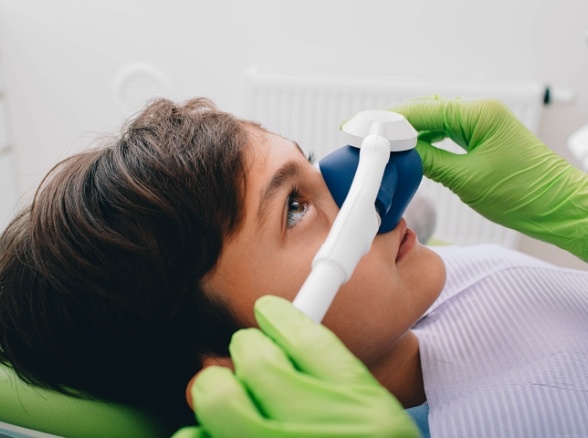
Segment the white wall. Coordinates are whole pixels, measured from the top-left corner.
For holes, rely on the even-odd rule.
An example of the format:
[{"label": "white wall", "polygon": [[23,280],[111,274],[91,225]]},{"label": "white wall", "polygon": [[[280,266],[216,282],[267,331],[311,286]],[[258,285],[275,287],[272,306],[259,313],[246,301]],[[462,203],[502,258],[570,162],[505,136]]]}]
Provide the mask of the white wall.
[{"label": "white wall", "polygon": [[[163,73],[162,86],[174,100],[200,95],[211,97],[225,110],[244,113],[244,71],[253,64],[275,69],[330,73],[487,79],[493,81],[538,81],[575,90],[579,96],[574,106],[554,106],[544,111],[540,137],[568,159],[573,160],[566,148],[567,136],[588,121],[588,48],[583,37],[588,29],[588,3],[584,0],[498,0],[486,3],[463,0],[415,0],[402,2],[389,0],[275,0],[225,1],[57,0],[0,0],[0,48],[17,168],[19,194],[28,193],[49,167],[59,158],[88,145],[99,134],[116,131],[124,117],[113,88],[122,69],[132,63],[147,63]],[[561,264],[582,265],[567,257],[528,240],[522,248]]]}]

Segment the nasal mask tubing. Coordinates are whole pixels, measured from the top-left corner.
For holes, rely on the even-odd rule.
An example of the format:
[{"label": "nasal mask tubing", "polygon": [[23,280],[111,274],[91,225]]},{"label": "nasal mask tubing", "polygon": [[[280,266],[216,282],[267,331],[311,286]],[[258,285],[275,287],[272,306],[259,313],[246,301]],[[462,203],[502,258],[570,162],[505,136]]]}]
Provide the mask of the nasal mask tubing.
[{"label": "nasal mask tubing", "polygon": [[312,261],[312,270],[292,303],[317,323],[322,320],[341,285],[349,279],[362,256],[368,252],[377,233],[385,233],[395,228],[422,180],[422,163],[416,149],[417,132],[401,114],[386,111],[372,110],[360,112],[342,126],[343,138],[348,145],[334,151],[319,162],[320,171],[332,195],[340,210],[326,239]]}]

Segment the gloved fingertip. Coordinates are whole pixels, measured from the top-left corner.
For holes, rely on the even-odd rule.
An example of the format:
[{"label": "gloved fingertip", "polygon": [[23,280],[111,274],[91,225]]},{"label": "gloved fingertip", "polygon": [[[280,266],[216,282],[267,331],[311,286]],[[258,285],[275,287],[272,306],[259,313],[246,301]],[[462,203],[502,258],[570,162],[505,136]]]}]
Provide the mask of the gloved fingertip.
[{"label": "gloved fingertip", "polygon": [[209,438],[209,436],[202,428],[194,426],[185,427],[177,431],[171,438]]},{"label": "gloved fingertip", "polygon": [[420,157],[423,162],[423,167],[424,165],[425,167],[428,162],[428,158],[434,148],[431,144],[426,141],[419,139],[418,138],[417,143],[416,148],[415,148]]},{"label": "gloved fingertip", "polygon": [[418,135],[418,140],[420,140],[430,144],[435,142],[439,142],[443,140],[447,137],[444,131],[438,131],[429,130],[425,131],[420,131]]},{"label": "gloved fingertip", "polygon": [[300,311],[293,306],[291,302],[281,297],[269,295],[265,295],[257,300],[254,306],[254,313],[257,321],[263,329],[266,322],[272,325],[278,324],[282,321],[304,316]]},{"label": "gloved fingertip", "polygon": [[[193,396],[196,407],[196,417],[198,422],[207,433],[196,438],[204,438],[210,436],[220,437],[235,436],[235,431],[240,430],[244,433],[238,436],[260,436],[250,431],[245,433],[246,428],[263,421],[251,395],[243,384],[232,371],[224,367],[212,366],[203,371],[194,384]],[[251,354],[258,354],[254,350]]]},{"label": "gloved fingertip", "polygon": [[274,306],[278,306],[282,305],[286,303],[291,304],[289,301],[281,297],[273,295],[265,295],[257,299],[255,303],[255,311],[264,312],[265,310]]},{"label": "gloved fingertip", "polygon": [[217,384],[233,374],[231,370],[225,367],[217,366],[209,366],[201,371],[193,382],[191,391],[192,393],[192,399],[196,405],[197,397],[198,397],[209,389],[215,387]]},{"label": "gloved fingertip", "polygon": [[425,176],[446,185],[451,177],[459,172],[459,163],[460,159],[463,155],[457,154],[444,150],[438,148],[428,143],[418,140],[416,148],[418,153],[421,158],[423,167],[423,172]]},{"label": "gloved fingertip", "polygon": [[232,371],[227,368],[216,366],[210,366],[201,372],[192,386],[191,393],[193,402],[194,410],[197,416],[201,415],[203,410],[213,410],[217,407],[225,404],[227,400],[233,399],[240,394],[241,390],[235,376]]},{"label": "gloved fingertip", "polygon": [[233,334],[229,346],[229,350],[232,357],[240,345],[247,344],[253,345],[258,342],[259,338],[263,336],[259,329],[255,328],[245,328],[239,330]]}]

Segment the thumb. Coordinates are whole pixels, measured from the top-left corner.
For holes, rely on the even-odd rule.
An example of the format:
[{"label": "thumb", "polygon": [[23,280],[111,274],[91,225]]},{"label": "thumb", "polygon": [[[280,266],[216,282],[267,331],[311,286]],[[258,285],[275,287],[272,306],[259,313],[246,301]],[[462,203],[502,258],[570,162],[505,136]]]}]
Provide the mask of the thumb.
[{"label": "thumb", "polygon": [[451,186],[452,182],[460,173],[459,168],[461,155],[440,149],[423,140],[419,139],[416,147],[417,151],[421,158],[423,165],[423,171],[426,176],[434,181],[439,182],[447,186]]}]

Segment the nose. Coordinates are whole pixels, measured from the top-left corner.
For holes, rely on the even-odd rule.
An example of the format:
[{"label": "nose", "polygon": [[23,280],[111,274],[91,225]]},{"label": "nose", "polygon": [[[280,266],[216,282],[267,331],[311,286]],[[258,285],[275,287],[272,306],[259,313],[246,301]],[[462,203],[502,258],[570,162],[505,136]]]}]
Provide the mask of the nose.
[{"label": "nose", "polygon": [[[386,167],[375,203],[375,207],[381,221],[378,233],[385,233],[396,227],[415,193],[422,179],[423,173],[422,161],[414,148],[406,151],[390,152],[390,158]],[[349,145],[336,150],[319,161],[318,165],[324,180],[336,204],[340,209],[348,194],[359,163],[359,149]]]}]

